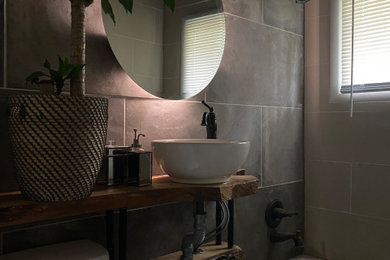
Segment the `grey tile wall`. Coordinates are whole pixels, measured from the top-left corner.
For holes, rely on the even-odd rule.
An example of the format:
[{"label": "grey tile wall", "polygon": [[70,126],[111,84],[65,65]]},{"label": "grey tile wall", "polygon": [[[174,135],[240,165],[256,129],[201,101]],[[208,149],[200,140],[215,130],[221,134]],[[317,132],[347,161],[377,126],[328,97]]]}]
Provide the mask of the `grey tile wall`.
[{"label": "grey tile wall", "polygon": [[[130,145],[134,127],[147,135],[142,142],[146,149],[150,149],[150,141],[159,138],[204,138],[207,132],[200,124],[202,113],[206,110],[198,101],[204,97],[215,107],[218,123],[218,134],[221,138],[247,140],[251,141],[251,152],[244,166],[248,173],[263,179],[258,193],[253,196],[236,200],[236,243],[244,248],[247,259],[287,259],[299,252],[290,241],[274,245],[268,242],[268,232],[264,220],[265,204],[276,198],[281,198],[287,208],[301,213],[298,217],[284,220],[278,231],[291,232],[303,228],[302,136],[303,72],[303,36],[297,33],[303,31],[301,6],[292,5],[290,0],[278,1],[294,21],[294,25],[288,28],[286,21],[278,21],[283,14],[277,13],[278,9],[260,0],[223,0],[227,18],[226,47],[222,63],[216,76],[207,89],[193,98],[180,101],[172,101],[159,99],[147,93],[128,77],[116,60],[106,38],[101,16],[100,1],[96,0],[87,10],[87,94],[108,97],[110,101],[108,139],[114,139],[119,144]],[[10,61],[8,74],[13,88],[26,89],[23,82],[25,75],[40,67],[45,57],[54,58],[58,54],[66,55],[69,51],[69,3],[61,0],[24,0],[12,2],[9,16],[18,12],[8,23],[9,31],[8,45],[13,45],[7,54]],[[145,259],[180,249],[181,237],[192,229],[192,204],[178,204],[128,212],[128,251],[129,259]],[[9,252],[24,248],[78,238],[89,238],[104,245],[104,220],[102,216],[91,217],[63,222],[9,228],[0,232],[3,239],[0,251]],[[8,159],[6,170],[1,176],[0,187],[2,191],[15,189],[12,166]],[[5,122],[5,96],[11,92],[0,87],[1,122]],[[214,218],[212,202],[208,207],[208,226],[212,225]],[[1,124],[0,141],[2,145],[7,139],[6,128]],[[8,154],[9,148],[1,146],[1,154]],[[159,169],[155,166],[155,173],[160,174]],[[267,23],[264,18],[269,11]],[[22,89],[11,93],[22,93]],[[22,19],[29,23],[20,23]]]},{"label": "grey tile wall", "polygon": [[262,154],[263,158],[262,162],[263,176],[263,184],[265,186],[279,183],[299,180],[303,180],[303,140],[302,109],[266,107],[268,108],[263,108],[263,128],[262,133],[263,137],[262,148]]},{"label": "grey tile wall", "polygon": [[211,101],[218,102],[236,104],[261,105],[286,106],[292,106],[297,107],[302,105],[303,83],[303,37],[279,30],[278,29],[249,21],[236,16],[226,15],[226,23],[227,31],[225,49],[219,70],[210,85],[208,91],[208,97]]},{"label": "grey tile wall", "polygon": [[250,20],[254,22],[261,23],[262,21],[262,4],[263,0],[259,0],[255,1],[251,0],[223,0],[224,10],[227,13],[231,14]]},{"label": "grey tile wall", "polygon": [[263,5],[264,23],[272,26],[276,27],[299,34],[299,35],[303,35],[303,25],[304,19],[303,15],[304,5],[300,4],[297,5],[295,0],[286,1],[284,0],[263,0]]}]

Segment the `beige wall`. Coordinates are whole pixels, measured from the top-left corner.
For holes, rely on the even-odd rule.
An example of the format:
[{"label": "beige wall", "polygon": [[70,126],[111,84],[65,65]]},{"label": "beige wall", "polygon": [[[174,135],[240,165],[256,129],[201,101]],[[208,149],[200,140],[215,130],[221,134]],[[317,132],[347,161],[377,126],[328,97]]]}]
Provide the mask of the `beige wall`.
[{"label": "beige wall", "polygon": [[352,119],[349,115],[349,107],[348,98],[344,98],[335,103],[330,103],[330,21],[335,20],[330,11],[330,0],[312,0],[306,5],[305,12],[305,134],[305,205],[306,209],[305,222],[305,249],[307,254],[328,259],[389,259],[390,251],[390,109],[390,97],[383,94],[379,103],[363,94],[356,95],[355,111]]}]

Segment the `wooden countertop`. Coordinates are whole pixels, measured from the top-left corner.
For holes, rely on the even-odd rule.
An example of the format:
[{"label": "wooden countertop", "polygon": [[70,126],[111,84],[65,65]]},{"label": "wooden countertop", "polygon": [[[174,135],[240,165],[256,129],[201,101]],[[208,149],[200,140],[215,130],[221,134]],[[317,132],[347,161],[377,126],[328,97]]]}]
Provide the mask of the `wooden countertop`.
[{"label": "wooden countertop", "polygon": [[165,175],[161,176],[153,176],[153,185],[142,187],[124,186],[108,187],[101,185],[96,185],[95,189],[90,197],[81,200],[61,202],[37,202],[24,199],[20,192],[0,193],[0,227],[23,224],[40,221],[86,214],[112,209],[125,208],[133,209],[137,208],[189,201],[196,199],[201,199],[209,201],[218,201],[234,199],[240,197],[251,195],[256,193],[258,188],[258,179],[252,176],[232,176],[229,182],[223,184],[207,185],[199,185],[181,184],[170,181],[168,176]]}]

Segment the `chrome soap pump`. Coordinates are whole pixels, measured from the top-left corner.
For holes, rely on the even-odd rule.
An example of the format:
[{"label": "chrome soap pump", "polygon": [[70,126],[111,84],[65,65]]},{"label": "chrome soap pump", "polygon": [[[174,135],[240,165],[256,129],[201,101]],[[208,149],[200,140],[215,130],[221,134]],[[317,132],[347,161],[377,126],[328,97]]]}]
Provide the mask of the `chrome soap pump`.
[{"label": "chrome soap pump", "polygon": [[134,129],[134,136],[133,143],[130,148],[130,152],[128,154],[128,176],[127,180],[129,185],[143,186],[147,185],[151,185],[152,181],[152,153],[145,151],[140,143],[140,136],[145,137],[145,134],[137,134],[137,129]]}]

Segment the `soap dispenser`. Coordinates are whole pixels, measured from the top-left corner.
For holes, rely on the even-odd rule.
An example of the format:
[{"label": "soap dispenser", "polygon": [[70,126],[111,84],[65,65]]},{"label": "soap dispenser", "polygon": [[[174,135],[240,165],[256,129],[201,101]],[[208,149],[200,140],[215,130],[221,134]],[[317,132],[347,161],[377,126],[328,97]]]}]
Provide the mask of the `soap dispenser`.
[{"label": "soap dispenser", "polygon": [[145,135],[143,134],[138,134],[137,136],[137,129],[132,129],[134,130],[134,134],[133,143],[131,146],[130,151],[133,152],[144,152],[144,148],[143,150],[142,146],[139,141],[140,141],[140,136],[145,137]]},{"label": "soap dispenser", "polygon": [[144,150],[140,142],[140,136],[145,137],[145,134],[137,134],[137,129],[134,129],[134,136],[133,143],[130,148],[130,152],[128,154],[128,184],[131,185],[142,186],[151,185],[152,181],[152,153]]}]

